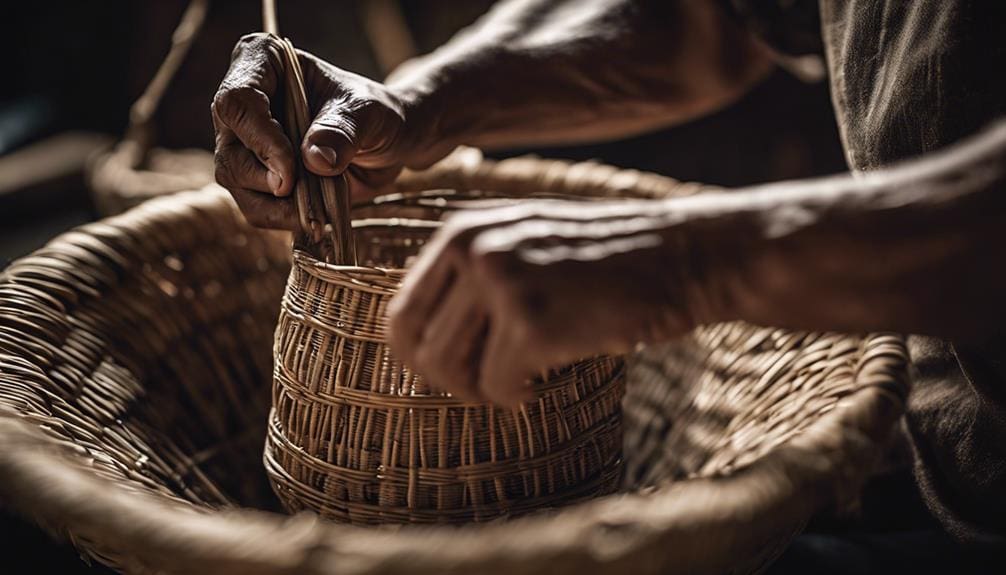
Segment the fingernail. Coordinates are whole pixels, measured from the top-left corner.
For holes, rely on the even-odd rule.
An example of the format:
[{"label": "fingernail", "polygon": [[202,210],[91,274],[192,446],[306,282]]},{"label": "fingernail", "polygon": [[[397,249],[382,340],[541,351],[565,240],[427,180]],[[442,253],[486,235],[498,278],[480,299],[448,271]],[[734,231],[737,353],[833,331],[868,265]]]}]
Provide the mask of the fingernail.
[{"label": "fingernail", "polygon": [[309,150],[313,153],[321,156],[328,165],[333,169],[336,167],[337,155],[334,149],[325,146],[311,145]]},{"label": "fingernail", "polygon": [[270,170],[267,175],[267,182],[270,188],[274,194],[278,195],[283,182],[282,178],[279,174],[275,172]]}]

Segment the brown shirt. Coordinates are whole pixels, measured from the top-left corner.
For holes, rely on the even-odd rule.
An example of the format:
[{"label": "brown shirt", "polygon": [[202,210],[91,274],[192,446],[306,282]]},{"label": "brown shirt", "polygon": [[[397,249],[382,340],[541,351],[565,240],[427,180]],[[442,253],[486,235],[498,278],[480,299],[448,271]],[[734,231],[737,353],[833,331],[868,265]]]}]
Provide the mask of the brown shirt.
[{"label": "brown shirt", "polygon": [[[868,170],[942,148],[977,132],[1006,113],[1006,2],[993,0],[739,0],[724,0],[731,9],[777,50],[790,54],[813,50],[812,29],[820,32],[839,126],[848,164],[852,170]],[[905,421],[915,454],[915,474],[928,507],[952,535],[972,545],[1006,546],[1006,328],[1002,337],[968,344],[915,336],[908,339],[916,374]]]}]

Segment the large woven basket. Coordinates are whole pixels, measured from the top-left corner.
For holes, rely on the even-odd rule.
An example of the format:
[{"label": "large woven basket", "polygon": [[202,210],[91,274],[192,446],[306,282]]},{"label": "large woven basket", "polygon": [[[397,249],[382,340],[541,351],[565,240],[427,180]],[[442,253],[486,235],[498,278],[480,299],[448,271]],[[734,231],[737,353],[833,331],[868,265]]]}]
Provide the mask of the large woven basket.
[{"label": "large woven basket", "polygon": [[[501,522],[455,526],[358,527],[321,521],[311,514],[281,516],[260,463],[270,397],[272,334],[289,265],[287,240],[249,229],[223,191],[215,188],[153,200],[125,214],[64,234],[38,252],[11,265],[0,277],[0,499],[56,533],[68,537],[89,556],[129,573],[409,573],[754,573],[773,557],[815,512],[853,500],[900,415],[906,389],[906,353],[899,335],[806,334],[735,324],[705,327],[684,340],[633,359],[624,410],[627,480],[622,492],[553,511]],[[523,159],[496,163],[463,160],[403,178],[402,190],[479,189],[517,195],[531,187],[541,192],[658,195],[696,190],[667,179],[590,164],[576,165]]]}]

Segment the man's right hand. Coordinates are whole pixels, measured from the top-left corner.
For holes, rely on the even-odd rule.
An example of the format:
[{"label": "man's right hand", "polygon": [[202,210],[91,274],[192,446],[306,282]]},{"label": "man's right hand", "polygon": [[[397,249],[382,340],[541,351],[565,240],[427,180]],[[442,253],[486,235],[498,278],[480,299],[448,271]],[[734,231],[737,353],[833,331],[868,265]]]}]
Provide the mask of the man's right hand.
[{"label": "man's right hand", "polygon": [[300,146],[300,156],[308,170],[322,176],[334,176],[349,170],[354,196],[367,195],[392,182],[419,144],[405,134],[405,102],[384,85],[338,68],[304,52],[298,52],[310,105],[315,114],[302,142],[291,143],[272,113],[272,105],[284,92],[280,46],[266,34],[253,34],[241,38],[234,51],[231,65],[214,98],[211,109],[216,132],[215,157],[217,181],[231,192],[248,221],[255,226],[295,230],[298,226],[296,208],[290,197],[296,177],[294,145]]}]

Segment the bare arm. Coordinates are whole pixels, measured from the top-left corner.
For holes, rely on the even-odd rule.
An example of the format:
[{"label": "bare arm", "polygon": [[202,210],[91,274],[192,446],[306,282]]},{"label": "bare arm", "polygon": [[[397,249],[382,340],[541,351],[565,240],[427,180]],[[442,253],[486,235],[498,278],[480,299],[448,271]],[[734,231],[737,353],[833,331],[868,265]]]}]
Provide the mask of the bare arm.
[{"label": "bare arm", "polygon": [[754,322],[805,328],[855,331],[886,330],[961,338],[983,338],[1006,318],[1006,266],[1002,265],[1006,241],[1006,122],[1001,122],[961,145],[888,169],[814,182],[783,183],[753,190],[735,200],[752,206],[738,209],[754,222],[761,247],[733,280],[731,314]]},{"label": "bare arm", "polygon": [[306,53],[300,53],[309,97],[315,116],[302,142],[289,142],[274,119],[272,107],[282,67],[277,48],[269,37],[260,34],[244,37],[236,47],[230,69],[213,101],[212,113],[216,131],[217,180],[232,193],[251,222],[257,225],[294,229],[297,223],[289,196],[295,176],[296,146],[308,170],[327,177],[349,170],[356,191],[378,189],[392,180],[403,167],[423,167],[440,159],[461,143],[485,146],[564,142],[615,137],[685,120],[716,110],[743,93],[772,67],[766,52],[719,12],[713,0],[507,0],[435,53],[405,64],[385,85],[337,68]]},{"label": "bare arm", "polygon": [[[425,251],[394,302],[392,322],[394,350],[413,366],[453,392],[511,403],[525,396],[524,380],[543,369],[595,354],[625,352],[638,343],[671,339],[702,323],[735,320],[800,329],[854,331],[887,330],[962,338],[982,338],[1006,320],[1006,273],[1002,253],[1006,243],[1006,121],[964,143],[892,168],[864,174],[776,184],[743,190],[656,201],[623,201],[600,204],[549,202],[464,214],[455,219]],[[428,294],[448,294],[435,301]]]},{"label": "bare arm", "polygon": [[548,144],[617,138],[699,117],[722,107],[744,93],[773,67],[768,52],[747,33],[725,17],[715,2],[704,0],[512,0],[498,4],[490,13],[430,55],[408,62],[388,78],[388,85],[403,95],[418,118],[431,120],[436,138],[450,146],[462,143],[486,147],[510,145]]}]

